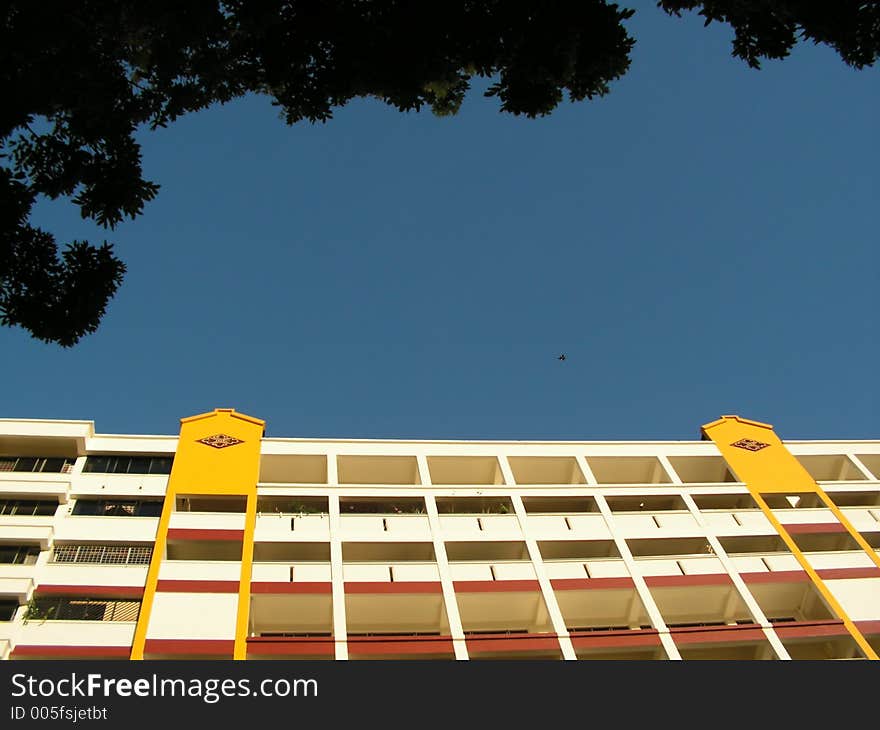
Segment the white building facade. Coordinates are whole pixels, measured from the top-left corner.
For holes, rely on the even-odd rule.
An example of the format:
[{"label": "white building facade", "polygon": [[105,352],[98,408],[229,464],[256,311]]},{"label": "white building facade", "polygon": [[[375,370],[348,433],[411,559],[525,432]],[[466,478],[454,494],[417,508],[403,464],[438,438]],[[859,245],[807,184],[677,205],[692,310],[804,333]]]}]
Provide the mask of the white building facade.
[{"label": "white building facade", "polygon": [[0,420],[0,658],[13,660],[62,658],[395,659],[878,659],[880,644],[880,441],[781,441],[769,425],[730,415],[702,427],[702,440],[658,442],[547,442],[350,440],[263,438],[264,422],[228,408],[182,419],[179,436],[100,435],[88,421]]}]

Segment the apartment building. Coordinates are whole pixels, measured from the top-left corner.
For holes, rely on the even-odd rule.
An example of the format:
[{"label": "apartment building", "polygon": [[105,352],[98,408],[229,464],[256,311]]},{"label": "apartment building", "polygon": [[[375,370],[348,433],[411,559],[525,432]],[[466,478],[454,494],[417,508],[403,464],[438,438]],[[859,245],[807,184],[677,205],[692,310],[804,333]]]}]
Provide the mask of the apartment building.
[{"label": "apartment building", "polygon": [[0,419],[0,658],[263,659],[878,659],[880,643],[880,441],[782,441],[771,425],[729,415],[694,430],[702,437],[694,441],[632,442],[425,441],[264,438],[264,422],[228,408],[181,419],[179,435],[102,435],[90,421]]}]

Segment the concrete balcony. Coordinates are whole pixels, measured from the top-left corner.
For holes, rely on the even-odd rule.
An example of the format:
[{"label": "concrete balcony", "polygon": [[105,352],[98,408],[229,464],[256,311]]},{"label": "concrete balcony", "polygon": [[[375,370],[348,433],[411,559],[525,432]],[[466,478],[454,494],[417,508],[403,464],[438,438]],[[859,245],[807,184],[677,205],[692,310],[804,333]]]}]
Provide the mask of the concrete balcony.
[{"label": "concrete balcony", "polygon": [[169,529],[206,530],[245,530],[245,513],[223,512],[173,512],[170,518]]},{"label": "concrete balcony", "polygon": [[614,514],[614,525],[621,535],[630,538],[679,537],[690,537],[704,534],[703,530],[690,513],[656,512],[658,513],[634,514]]},{"label": "concrete balcony", "polygon": [[114,586],[137,587],[141,588],[145,585],[148,569],[148,565],[125,565],[48,563],[40,569],[39,578],[40,584],[73,586]]},{"label": "concrete balcony", "polygon": [[0,499],[12,496],[26,496],[30,498],[40,497],[44,498],[49,497],[57,498],[61,503],[67,502],[71,483],[69,474],[58,474],[36,473],[32,474],[13,472],[0,472]]},{"label": "concrete balcony", "polygon": [[329,541],[329,519],[327,515],[309,515],[297,516],[289,515],[266,515],[257,517],[255,536],[255,540],[264,542]]},{"label": "concrete balcony", "polygon": [[331,582],[331,567],[329,562],[301,562],[279,563],[254,562],[252,566],[251,581],[267,583],[304,582]]},{"label": "concrete balcony", "polygon": [[241,563],[233,561],[214,561],[180,560],[170,561],[166,560],[161,563],[159,571],[159,580],[186,581],[222,581],[239,582],[241,575]]},{"label": "concrete balcony", "polygon": [[104,497],[110,495],[114,497],[122,496],[135,497],[162,497],[166,492],[169,475],[109,474],[102,474],[91,473],[78,475],[75,485],[72,489],[72,496]]},{"label": "concrete balcony", "polygon": [[808,559],[810,564],[815,570],[832,569],[863,568],[875,568],[876,564],[871,559],[869,555],[860,549],[859,551],[851,551],[820,553],[810,553]]},{"label": "concrete balcony", "polygon": [[540,540],[567,539],[599,539],[612,537],[601,514],[561,515],[543,515],[529,515],[527,524],[530,535],[534,538]]},{"label": "concrete balcony", "polygon": [[783,525],[792,524],[826,524],[839,522],[836,516],[828,508],[812,508],[808,509],[772,509],[774,515]]},{"label": "concrete balcony", "polygon": [[676,560],[653,558],[642,558],[636,560],[636,568],[639,574],[644,577],[653,576],[692,575],[690,576],[703,575],[727,574],[727,572],[719,559],[714,557],[699,557],[697,558],[684,558]]},{"label": "concrete balcony", "polygon": [[427,541],[432,540],[429,521],[427,515],[412,515],[352,514],[343,514],[340,518],[341,535],[343,540],[372,540],[377,539],[402,540],[423,540]]},{"label": "concrete balcony", "polygon": [[710,530],[719,535],[740,535],[776,533],[775,529],[767,518],[762,512],[755,510],[738,510],[727,512],[703,512],[702,515]]},{"label": "concrete balcony", "polygon": [[518,540],[522,539],[522,532],[517,517],[513,515],[488,514],[484,515],[443,514],[439,515],[442,532],[446,540]]},{"label": "concrete balcony", "polygon": [[0,594],[5,598],[13,598],[18,600],[23,603],[28,601],[35,585],[32,577],[20,576],[12,576],[6,575],[7,571],[2,569],[9,566],[0,566]]},{"label": "concrete balcony", "polygon": [[880,509],[871,509],[864,507],[859,508],[843,508],[842,512],[847,520],[851,523],[856,530],[861,531],[875,531],[880,529]]},{"label": "concrete balcony", "polygon": [[431,582],[440,580],[439,572],[436,563],[391,563],[383,564],[361,563],[348,563],[343,566],[343,574],[345,582]]},{"label": "concrete balcony", "polygon": [[23,624],[20,628],[16,644],[31,646],[97,646],[118,647],[131,645],[136,624],[134,621],[117,622],[105,621],[78,621],[32,620]]},{"label": "concrete balcony", "polygon": [[154,517],[135,517],[131,516],[121,517],[68,516],[56,522],[55,538],[60,541],[93,543],[99,535],[102,542],[154,542],[160,518]]},{"label": "concrete balcony", "polygon": [[[24,517],[20,518],[3,516],[0,520],[0,528],[5,543],[38,543],[43,550],[47,549],[54,532],[52,522],[53,518]],[[37,520],[42,520],[44,524],[32,524]]]}]

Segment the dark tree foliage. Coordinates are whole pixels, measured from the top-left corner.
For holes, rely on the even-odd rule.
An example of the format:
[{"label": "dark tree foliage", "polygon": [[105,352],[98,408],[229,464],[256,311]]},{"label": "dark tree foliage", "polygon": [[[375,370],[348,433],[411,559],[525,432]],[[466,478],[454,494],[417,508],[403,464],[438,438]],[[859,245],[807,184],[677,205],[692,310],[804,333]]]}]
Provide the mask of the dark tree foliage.
[{"label": "dark tree foliage", "polygon": [[760,68],[760,58],[781,59],[787,57],[800,38],[828,45],[838,52],[844,62],[856,68],[873,65],[880,51],[880,2],[868,0],[722,0],[701,2],[690,0],[662,0],[657,4],[669,13],[678,15],[687,10],[698,10],[707,25],[713,21],[727,22],[734,30],[733,55],[742,59],[754,68]]},{"label": "dark tree foliage", "polygon": [[[634,12],[603,0],[233,0],[75,0],[0,0],[0,249],[0,324],[23,327],[39,340],[70,346],[95,331],[126,270],[109,245],[72,241],[61,252],[53,235],[28,224],[32,204],[41,196],[70,198],[84,216],[111,230],[126,218],[136,218],[159,189],[143,177],[136,131],[165,126],[184,114],[251,93],[270,95],[287,123],[327,121],[335,109],[358,97],[375,97],[403,112],[427,107],[440,115],[456,114],[475,76],[492,79],[486,95],[497,99],[503,112],[534,117],[550,114],[566,96],[573,102],[607,94],[610,83],[627,72],[633,42],[622,23]],[[734,53],[756,68],[760,59],[787,56],[799,36],[834,47],[845,62],[857,67],[873,64],[878,54],[878,2],[763,1],[691,2],[663,0],[658,4],[671,14],[697,9],[707,19],[729,23],[735,29]]]}]

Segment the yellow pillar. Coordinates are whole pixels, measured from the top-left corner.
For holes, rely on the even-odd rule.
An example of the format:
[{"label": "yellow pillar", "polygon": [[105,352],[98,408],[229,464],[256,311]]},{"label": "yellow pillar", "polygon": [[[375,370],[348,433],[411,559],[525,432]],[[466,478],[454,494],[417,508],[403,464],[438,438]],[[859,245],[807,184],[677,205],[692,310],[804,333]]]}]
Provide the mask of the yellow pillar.
[{"label": "yellow pillar", "polygon": [[264,421],[227,409],[216,409],[212,412],[181,419],[180,435],[157,532],[152,558],[148,572],[142,604],[133,640],[131,660],[143,659],[149,621],[157,586],[160,566],[166,551],[169,524],[178,495],[208,495],[245,496],[247,501],[242,551],[238,606],[236,623],[234,659],[245,659],[249,611],[251,573],[256,515],[257,484],[259,472],[261,438],[265,427]]},{"label": "yellow pillar", "polygon": [[714,442],[739,480],[745,483],[754,499],[833,611],[842,619],[845,626],[869,659],[878,659],[878,656],[811,565],[792,537],[775,516],[761,495],[773,493],[815,493],[832,511],[849,533],[880,567],[880,559],[795,457],[787,449],[774,431],[772,425],[746,419],[733,415],[727,415],[702,427],[703,434]]}]

